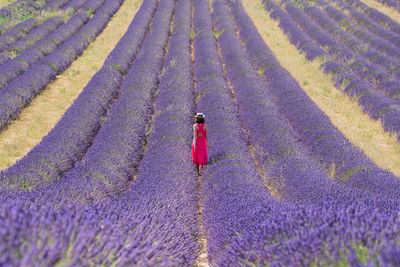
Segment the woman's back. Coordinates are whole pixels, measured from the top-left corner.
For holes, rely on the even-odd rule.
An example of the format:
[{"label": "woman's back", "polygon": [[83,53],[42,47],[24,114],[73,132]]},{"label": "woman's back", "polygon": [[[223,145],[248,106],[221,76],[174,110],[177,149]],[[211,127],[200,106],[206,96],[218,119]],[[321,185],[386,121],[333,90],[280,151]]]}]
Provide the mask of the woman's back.
[{"label": "woman's back", "polygon": [[206,138],[207,132],[206,134],[207,129],[206,125],[204,123],[200,124],[201,123],[196,123],[194,126],[197,137],[195,138],[196,142],[195,146],[192,147],[193,153],[193,159],[194,163],[201,165],[205,165],[208,163],[207,150],[207,145]]}]

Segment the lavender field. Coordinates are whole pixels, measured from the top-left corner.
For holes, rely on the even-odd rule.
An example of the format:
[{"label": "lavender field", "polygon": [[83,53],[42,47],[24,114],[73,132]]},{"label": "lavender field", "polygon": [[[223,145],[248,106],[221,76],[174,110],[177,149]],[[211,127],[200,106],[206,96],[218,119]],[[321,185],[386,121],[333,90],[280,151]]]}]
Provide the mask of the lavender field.
[{"label": "lavender field", "polygon": [[[1,133],[19,130],[18,123],[55,83],[68,74],[77,85],[80,75],[75,66],[108,36],[106,32],[122,27],[115,22],[116,17],[127,17],[130,9],[133,18],[108,53],[103,51],[104,63],[99,65],[62,115],[38,141],[8,167],[0,168],[0,266],[400,266],[400,165],[386,158],[387,147],[394,147],[392,157],[400,159],[400,17],[398,1],[378,0],[397,15],[389,15],[358,0],[141,0],[134,12],[133,0],[18,0],[0,9],[0,143],[9,141]],[[191,154],[193,116],[197,112],[205,113],[210,138],[209,163],[198,176]],[[321,97],[334,104],[343,101],[328,94],[332,90],[351,103],[360,114],[345,111],[334,115],[306,89],[309,81],[299,81],[299,72],[318,77],[331,86]],[[368,150],[368,141],[360,140],[342,129],[349,127],[339,123],[345,112],[365,124],[380,127],[383,140],[392,140],[391,144],[375,141],[380,149]],[[290,61],[290,52],[301,58],[301,63],[293,62],[298,72],[283,66]],[[0,159],[13,156],[10,149],[0,149]],[[306,66],[317,66],[318,72],[312,73]],[[361,128],[369,136],[372,128]],[[48,105],[56,107],[57,103],[46,100]],[[9,143],[9,148],[22,144]],[[33,139],[27,131],[25,139]]]}]

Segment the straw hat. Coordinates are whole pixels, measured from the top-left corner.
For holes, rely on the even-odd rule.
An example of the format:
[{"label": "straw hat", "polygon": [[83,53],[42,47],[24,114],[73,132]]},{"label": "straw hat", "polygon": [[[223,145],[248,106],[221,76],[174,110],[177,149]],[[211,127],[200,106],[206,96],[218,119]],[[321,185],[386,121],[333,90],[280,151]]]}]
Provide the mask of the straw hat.
[{"label": "straw hat", "polygon": [[205,118],[205,115],[202,113],[195,113],[197,114],[193,117],[198,118]]}]

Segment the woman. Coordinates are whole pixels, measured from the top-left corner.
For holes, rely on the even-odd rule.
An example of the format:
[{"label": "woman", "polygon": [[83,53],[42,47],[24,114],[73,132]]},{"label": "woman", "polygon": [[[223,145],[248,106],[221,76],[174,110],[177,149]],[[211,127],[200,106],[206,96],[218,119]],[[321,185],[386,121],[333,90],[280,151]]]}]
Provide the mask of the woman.
[{"label": "woman", "polygon": [[192,145],[193,163],[195,164],[199,175],[203,165],[207,165],[208,163],[207,148],[209,148],[208,141],[208,134],[207,127],[204,122],[205,122],[205,116],[201,113],[197,113],[195,116],[195,123],[193,126],[193,130],[194,136]]}]

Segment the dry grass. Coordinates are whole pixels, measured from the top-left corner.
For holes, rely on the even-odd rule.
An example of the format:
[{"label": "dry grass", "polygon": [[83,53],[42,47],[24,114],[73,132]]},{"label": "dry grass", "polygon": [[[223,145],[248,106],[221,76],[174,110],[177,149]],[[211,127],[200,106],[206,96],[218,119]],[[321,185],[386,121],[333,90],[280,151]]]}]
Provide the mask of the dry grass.
[{"label": "dry grass", "polygon": [[380,122],[372,120],[363,112],[357,102],[335,88],[328,75],[324,74],[320,69],[320,61],[309,62],[304,55],[299,53],[296,47],[289,42],[282,30],[278,27],[278,23],[269,17],[262,4],[261,0],[247,0],[243,2],[245,8],[264,40],[276,56],[282,66],[289,71],[319,108],[328,115],[334,125],[354,144],[366,153],[379,167],[389,170],[400,177],[400,146],[396,139],[396,137],[385,132]]},{"label": "dry grass", "polygon": [[141,0],[126,0],[119,10],[112,19],[106,28],[78,59],[62,74],[35,98],[29,106],[24,109],[19,118],[12,123],[7,129],[0,133],[0,169],[4,169],[10,166],[25,155],[51,130],[83,89],[94,74],[100,69],[108,55],[126,31],[129,25],[140,5]]},{"label": "dry grass", "polygon": [[400,23],[400,13],[396,10],[393,8],[391,8],[382,4],[377,1],[373,0],[359,0],[370,7],[374,8],[378,10],[388,16],[395,21],[399,23]]},{"label": "dry grass", "polygon": [[0,0],[0,8],[4,7],[16,1],[17,0]]}]

